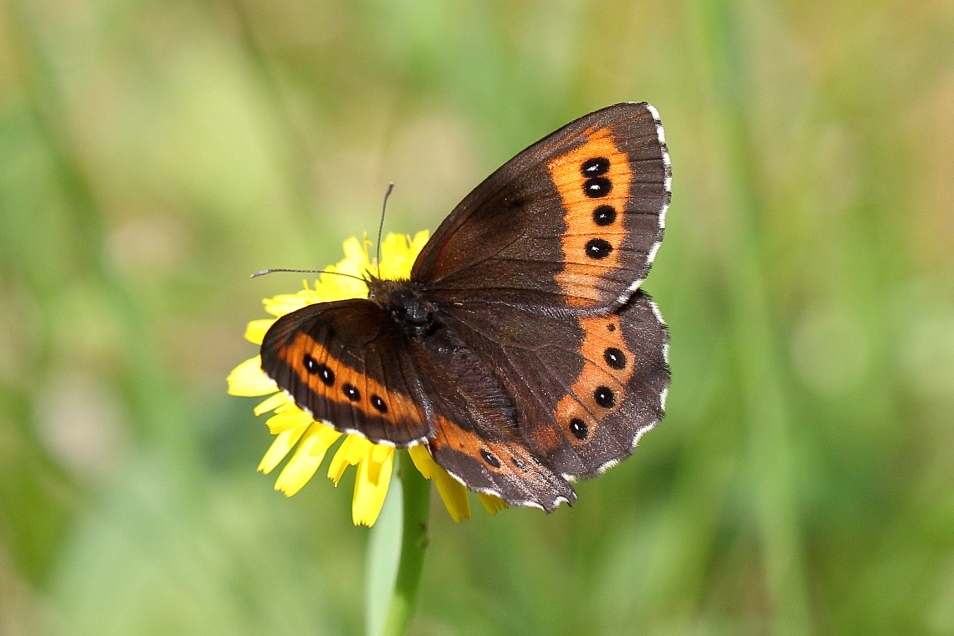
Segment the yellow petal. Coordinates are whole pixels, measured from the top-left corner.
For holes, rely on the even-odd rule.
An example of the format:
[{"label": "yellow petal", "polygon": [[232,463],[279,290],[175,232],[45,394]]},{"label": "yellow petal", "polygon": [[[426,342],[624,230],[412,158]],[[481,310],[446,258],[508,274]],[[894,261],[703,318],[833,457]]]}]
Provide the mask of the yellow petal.
[{"label": "yellow petal", "polygon": [[261,345],[265,335],[268,330],[274,323],[276,319],[257,319],[249,322],[246,328],[245,337],[246,339],[254,344]]},{"label": "yellow petal", "polygon": [[392,447],[381,444],[374,444],[371,451],[372,460],[378,463],[383,463],[389,456],[393,454],[395,449]]},{"label": "yellow petal", "polygon": [[267,377],[261,369],[261,361],[260,356],[255,356],[234,368],[227,378],[228,388],[228,393],[237,396],[256,397],[270,394],[278,390],[274,381]]},{"label": "yellow petal", "polygon": [[[347,277],[341,276],[323,275],[320,281],[316,283],[316,294],[320,298],[319,302],[328,302],[356,298],[366,298],[368,291],[366,284],[362,281]],[[328,271],[341,271],[358,277],[364,270],[359,271],[356,267],[340,268],[331,267]]]},{"label": "yellow petal", "polygon": [[293,294],[284,294],[269,298],[263,300],[263,305],[266,312],[275,316],[280,317],[304,307],[310,304],[308,295],[299,293]]},{"label": "yellow petal", "polygon": [[403,235],[389,234],[381,244],[381,276],[387,279],[399,278],[408,276],[411,268],[409,263],[413,259],[408,246],[409,241],[407,236]]},{"label": "yellow petal", "polygon": [[315,445],[311,450],[312,456],[323,458],[328,449],[341,437],[342,433],[332,428],[323,422],[319,422],[320,427],[318,431],[318,440]]},{"label": "yellow petal", "polygon": [[370,482],[377,483],[382,465],[393,455],[394,451],[392,447],[381,445],[373,445],[370,451],[364,457],[361,461],[367,463],[367,477]]},{"label": "yellow petal", "polygon": [[[346,257],[336,264],[337,271],[353,276],[363,277],[369,272],[373,271],[365,245],[354,236],[345,241],[343,247]],[[342,289],[354,289],[358,294],[366,296],[367,288],[362,281],[340,276],[336,278]]]},{"label": "yellow petal", "polygon": [[390,234],[382,241],[381,250],[382,259],[381,266],[381,273],[384,278],[395,279],[409,277],[415,259],[427,241],[429,234],[426,230],[417,234],[413,240],[408,235],[400,234]]},{"label": "yellow petal", "polygon": [[271,433],[275,434],[309,425],[314,420],[311,416],[297,408],[290,409],[286,408],[279,413],[269,418],[266,423]]},{"label": "yellow petal", "polygon": [[493,495],[478,493],[477,496],[485,508],[491,515],[495,516],[500,510],[509,508],[509,505],[501,499]]},{"label": "yellow petal", "polygon": [[290,398],[285,394],[281,392],[278,392],[260,403],[252,410],[256,415],[260,415],[264,413],[278,408],[286,404],[291,402]]},{"label": "yellow petal", "polygon": [[[361,525],[372,526],[375,522],[383,505],[389,486],[393,470],[394,449],[380,445],[375,447],[374,451],[365,455],[364,459],[359,463],[356,479],[352,507],[353,525]],[[384,459],[380,463],[377,459]]]},{"label": "yellow petal", "polygon": [[433,475],[433,480],[440,496],[453,520],[458,523],[464,519],[469,519],[471,515],[467,490],[463,485],[452,477],[442,468],[435,464],[436,468]]},{"label": "yellow petal", "polygon": [[278,435],[269,448],[258,467],[258,471],[268,474],[275,468],[295,445],[307,429],[307,426],[303,426],[298,429],[285,431]]},{"label": "yellow petal", "polygon": [[[288,496],[294,495],[308,482],[317,470],[324,457],[324,452],[320,451],[316,454],[312,452],[315,445],[323,445],[321,430],[327,428],[325,425],[315,422],[307,430],[294,454],[280,474],[275,483],[275,489],[281,491]],[[327,451],[327,446],[323,447]]]},{"label": "yellow petal", "polygon": [[334,481],[336,487],[344,473],[345,469],[350,465],[357,465],[366,454],[370,451],[373,444],[368,440],[356,435],[348,435],[335,454],[330,463],[328,471],[328,477]]},{"label": "yellow petal", "polygon": [[370,266],[370,262],[368,258],[367,251],[363,244],[355,237],[351,237],[343,242],[343,250],[345,254],[345,259],[339,266],[346,264],[346,263],[359,266]]},{"label": "yellow petal", "polygon": [[454,521],[459,523],[463,519],[469,519],[471,515],[468,496],[466,488],[452,477],[434,461],[426,446],[420,445],[409,448],[409,454],[416,468],[427,479],[433,479],[438,491],[444,504]]},{"label": "yellow petal", "polygon": [[437,467],[425,445],[416,445],[407,450],[417,470],[423,475],[425,479],[431,479],[433,468]]},{"label": "yellow petal", "polygon": [[433,479],[439,495],[452,519],[458,523],[463,519],[470,519],[470,502],[467,498],[467,489],[458,481],[452,477],[442,468],[435,461],[427,447],[422,445],[409,447],[408,452],[414,465],[426,479]]},{"label": "yellow petal", "polygon": [[429,239],[430,235],[428,230],[421,230],[416,234],[411,242],[411,250],[415,259],[417,256],[423,249]]}]

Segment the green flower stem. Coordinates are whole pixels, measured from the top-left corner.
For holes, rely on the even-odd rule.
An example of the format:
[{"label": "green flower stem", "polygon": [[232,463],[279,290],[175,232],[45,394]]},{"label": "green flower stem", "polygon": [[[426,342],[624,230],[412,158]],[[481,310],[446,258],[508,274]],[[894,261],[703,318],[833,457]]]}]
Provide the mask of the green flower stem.
[{"label": "green flower stem", "polygon": [[430,484],[414,466],[409,454],[405,451],[400,453],[399,475],[403,490],[403,527],[400,559],[394,587],[381,636],[403,636],[414,614],[416,606],[418,588],[428,541],[428,522],[430,502]]}]

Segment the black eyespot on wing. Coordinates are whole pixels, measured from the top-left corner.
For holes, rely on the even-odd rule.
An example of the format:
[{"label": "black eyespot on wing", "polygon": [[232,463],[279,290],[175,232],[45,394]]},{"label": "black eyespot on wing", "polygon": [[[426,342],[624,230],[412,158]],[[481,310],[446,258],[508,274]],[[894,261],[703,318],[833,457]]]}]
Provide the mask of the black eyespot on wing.
[{"label": "black eyespot on wing", "polygon": [[582,441],[586,439],[588,435],[588,427],[582,419],[574,418],[569,422],[569,428],[574,437]]},{"label": "black eyespot on wing", "polygon": [[345,395],[350,401],[355,402],[359,401],[361,397],[360,391],[355,387],[349,383],[345,383],[342,387],[342,390]]},{"label": "black eyespot on wing", "polygon": [[380,396],[376,395],[371,395],[370,401],[373,407],[381,413],[385,414],[389,411],[386,403]]},{"label": "black eyespot on wing", "polygon": [[604,352],[604,359],[608,365],[614,369],[620,370],[626,367],[627,360],[625,354],[620,349],[613,347],[609,347]]},{"label": "black eyespot on wing", "polygon": [[584,182],[583,188],[586,195],[591,198],[601,198],[607,196],[612,190],[612,183],[607,177],[594,177]]},{"label": "black eyespot on wing", "polygon": [[598,405],[604,408],[610,408],[614,406],[615,402],[615,395],[607,386],[599,386],[594,392],[594,399]]},{"label": "black eyespot on wing", "polygon": [[586,160],[581,166],[581,172],[583,176],[588,178],[601,176],[607,173],[610,167],[610,160],[604,157],[597,157]]},{"label": "black eyespot on wing", "polygon": [[601,205],[593,210],[593,219],[595,224],[599,226],[608,226],[615,222],[617,217],[617,213],[614,207],[610,205]]},{"label": "black eyespot on wing", "polygon": [[587,242],[585,250],[587,256],[594,259],[602,259],[608,256],[613,250],[613,246],[606,240],[598,238],[594,238]]},{"label": "black eyespot on wing", "polygon": [[501,465],[499,460],[495,456],[485,449],[481,449],[480,454],[486,463],[494,468],[500,468]]}]

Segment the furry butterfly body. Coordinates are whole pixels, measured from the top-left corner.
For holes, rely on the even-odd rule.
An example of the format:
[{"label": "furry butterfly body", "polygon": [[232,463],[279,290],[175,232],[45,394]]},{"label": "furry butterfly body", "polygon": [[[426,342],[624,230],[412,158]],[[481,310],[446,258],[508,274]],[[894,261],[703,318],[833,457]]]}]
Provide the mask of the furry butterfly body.
[{"label": "furry butterfly body", "polygon": [[662,128],[655,110],[646,103],[615,105],[582,117],[521,152],[472,191],[443,222],[418,257],[408,280],[381,280],[368,275],[368,298],[311,305],[278,319],[266,335],[262,347],[262,369],[304,410],[338,430],[361,434],[374,442],[402,448],[426,443],[436,462],[470,489],[497,495],[511,505],[539,507],[547,511],[576,498],[569,481],[598,474],[630,454],[641,434],[661,420],[669,382],[667,329],[653,300],[639,289],[660,246],[670,195],[671,170]]}]

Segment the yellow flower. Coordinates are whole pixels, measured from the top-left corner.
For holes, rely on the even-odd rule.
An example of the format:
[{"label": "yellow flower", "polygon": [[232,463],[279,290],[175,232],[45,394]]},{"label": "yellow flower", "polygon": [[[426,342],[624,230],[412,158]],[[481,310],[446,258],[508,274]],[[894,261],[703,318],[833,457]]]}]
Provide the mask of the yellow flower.
[{"label": "yellow flower", "polygon": [[[379,514],[389,487],[394,465],[394,447],[375,444],[356,434],[344,435],[323,422],[317,421],[296,406],[261,369],[260,355],[237,365],[228,377],[228,392],[233,395],[254,397],[269,396],[254,408],[255,415],[274,412],[265,423],[276,437],[257,468],[267,475],[292,453],[275,482],[275,488],[290,496],[299,491],[317,471],[329,450],[340,438],[344,437],[329,463],[328,476],[337,486],[348,466],[357,466],[351,516],[355,525],[373,525]],[[281,295],[263,300],[265,310],[276,318],[253,320],[248,324],[245,335],[250,342],[261,345],[264,335],[277,318],[310,304],[367,296],[367,287],[362,281],[347,277],[322,274],[311,289],[305,281],[304,289],[294,294]],[[413,463],[425,478],[433,480],[450,515],[457,522],[471,517],[467,490],[432,460],[426,446],[420,445],[408,450]],[[414,236],[389,234],[381,244],[381,278],[408,278],[416,257],[428,240],[428,231],[423,231]],[[340,272],[360,277],[369,272],[377,274],[377,267],[368,256],[367,243],[353,237],[344,242],[345,259],[325,269],[330,272]],[[497,497],[479,494],[478,498],[491,515],[508,506]]]}]

